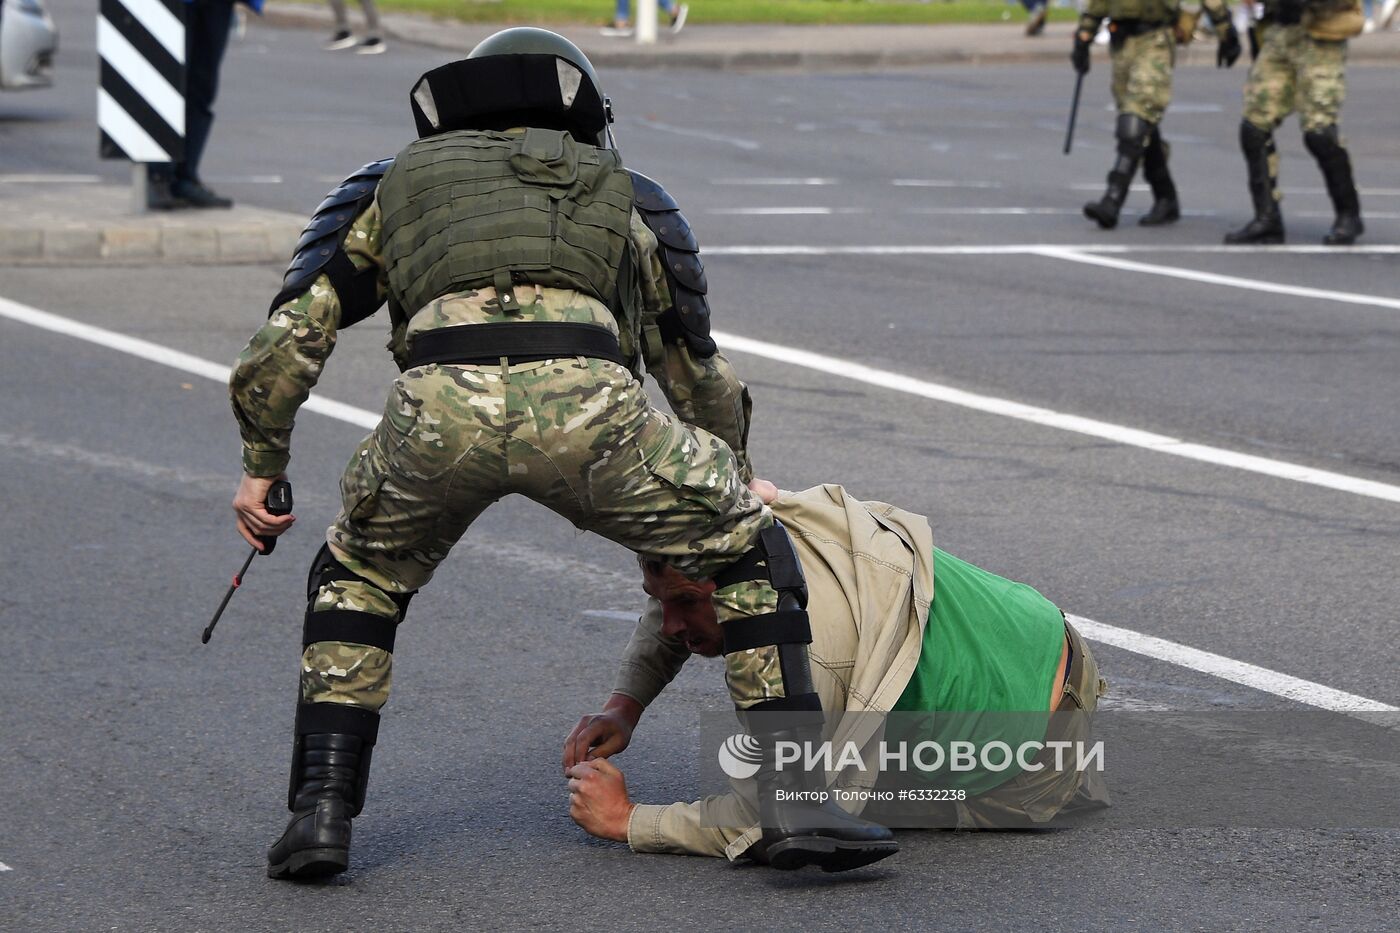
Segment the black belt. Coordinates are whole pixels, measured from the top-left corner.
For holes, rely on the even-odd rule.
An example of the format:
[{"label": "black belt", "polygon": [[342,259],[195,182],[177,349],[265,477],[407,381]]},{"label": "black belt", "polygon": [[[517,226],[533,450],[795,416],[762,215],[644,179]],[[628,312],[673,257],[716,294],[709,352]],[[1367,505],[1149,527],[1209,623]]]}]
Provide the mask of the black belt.
[{"label": "black belt", "polygon": [[564,322],[522,322],[518,323],[489,323],[443,327],[417,334],[413,337],[409,354],[409,366],[414,367],[437,363],[459,365],[479,365],[498,364],[504,357],[515,363],[581,356],[606,360],[626,366],[617,336],[600,325]]},{"label": "black belt", "polygon": [[1111,20],[1109,27],[1111,35],[1116,38],[1125,38],[1139,35],[1167,28],[1173,24],[1165,22],[1152,22],[1136,19]]}]

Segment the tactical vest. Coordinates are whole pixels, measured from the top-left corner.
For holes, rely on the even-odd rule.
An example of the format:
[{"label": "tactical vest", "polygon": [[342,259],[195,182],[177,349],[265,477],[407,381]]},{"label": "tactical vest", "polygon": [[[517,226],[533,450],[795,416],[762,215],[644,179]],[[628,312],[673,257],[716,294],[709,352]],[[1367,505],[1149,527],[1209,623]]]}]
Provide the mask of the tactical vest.
[{"label": "tactical vest", "polygon": [[501,292],[516,282],[581,291],[606,303],[626,331],[634,289],[629,259],[629,228],[634,195],[632,181],[615,152],[581,144],[564,132],[531,128],[522,133],[456,131],[417,140],[397,156],[377,189],[382,218],[382,246],[391,300],[411,316],[438,296],[475,287],[494,286]]},{"label": "tactical vest", "polygon": [[1162,23],[1175,23],[1179,12],[1180,0],[1108,0],[1108,18],[1115,21],[1132,20],[1148,24]]}]

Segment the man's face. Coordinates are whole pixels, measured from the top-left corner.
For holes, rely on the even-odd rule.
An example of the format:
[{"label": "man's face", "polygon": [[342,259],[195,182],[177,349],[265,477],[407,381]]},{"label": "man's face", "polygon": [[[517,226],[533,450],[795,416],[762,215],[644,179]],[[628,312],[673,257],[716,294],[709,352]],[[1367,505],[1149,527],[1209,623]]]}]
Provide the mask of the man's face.
[{"label": "man's face", "polygon": [[715,589],[714,581],[690,581],[672,568],[664,567],[658,574],[644,568],[644,590],[660,602],[663,610],[662,633],[668,637],[681,639],[692,653],[706,657],[715,657],[721,654],[723,643],[722,632],[711,597]]}]

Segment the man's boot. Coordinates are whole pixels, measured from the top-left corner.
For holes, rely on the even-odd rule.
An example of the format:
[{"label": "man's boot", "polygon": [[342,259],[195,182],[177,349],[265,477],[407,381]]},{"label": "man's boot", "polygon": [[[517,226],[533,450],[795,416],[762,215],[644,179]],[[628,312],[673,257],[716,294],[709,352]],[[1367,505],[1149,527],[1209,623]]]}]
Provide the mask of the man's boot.
[{"label": "man's boot", "polygon": [[1143,157],[1152,125],[1136,115],[1123,113],[1118,115],[1116,127],[1117,155],[1115,162],[1107,177],[1107,189],[1102,199],[1085,204],[1083,210],[1086,217],[1096,221],[1102,229],[1113,229],[1117,224],[1120,212],[1128,193],[1132,180]]},{"label": "man's boot", "polygon": [[349,863],[351,820],[362,810],[372,751],[380,718],[377,712],[336,703],[301,703],[298,707],[288,804],[293,816],[283,834],[269,852],[267,873],[270,878],[297,880],[317,880],[345,871]]},{"label": "man's boot", "polygon": [[[812,775],[797,765],[777,766],[778,742],[816,743],[821,740],[822,707],[812,679],[808,649],[812,636],[806,610],[807,590],[799,559],[782,524],[778,523],[763,531],[752,551],[714,577],[718,589],[749,581],[767,581],[779,595],[775,612],[727,621],[723,625],[730,691],[741,707],[738,714],[761,748],[761,765],[755,777],[763,836],[753,849],[756,856],[782,871],[814,865],[830,872],[854,869],[894,854],[899,848],[888,828],[853,816],[829,800],[818,804],[813,798],[826,790],[823,771]],[[780,677],[783,697],[751,702],[756,681],[770,682],[774,673]],[[758,652],[776,667],[757,673],[748,666]]]},{"label": "man's boot", "polygon": [[1355,186],[1349,154],[1341,142],[1337,126],[1333,124],[1320,131],[1305,132],[1304,137],[1305,145],[1317,161],[1324,177],[1327,189],[1334,206],[1335,218],[1333,227],[1323,239],[1324,245],[1351,245],[1364,230],[1360,214],[1359,196]]},{"label": "man's boot", "polygon": [[1157,226],[1176,222],[1180,217],[1180,209],[1176,189],[1168,168],[1170,147],[1162,138],[1158,127],[1153,124],[1143,158],[1143,173],[1152,190],[1154,201],[1151,209],[1137,220],[1140,226]]},{"label": "man's boot", "polygon": [[1255,213],[1255,217],[1243,227],[1226,235],[1223,242],[1230,245],[1255,244],[1279,244],[1284,242],[1285,232],[1280,210],[1277,189],[1277,155],[1272,133],[1259,129],[1247,121],[1242,121],[1240,129],[1240,141],[1247,168],[1249,189]]}]

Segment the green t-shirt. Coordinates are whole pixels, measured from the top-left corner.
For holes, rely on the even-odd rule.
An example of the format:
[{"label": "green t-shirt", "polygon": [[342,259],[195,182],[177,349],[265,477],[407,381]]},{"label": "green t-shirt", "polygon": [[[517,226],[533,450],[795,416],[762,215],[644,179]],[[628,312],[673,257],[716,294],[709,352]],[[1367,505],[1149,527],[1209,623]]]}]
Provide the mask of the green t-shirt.
[{"label": "green t-shirt", "polygon": [[[889,735],[886,740],[935,741],[945,746],[954,739],[982,743],[1000,739],[1015,749],[1023,742],[1043,740],[1048,722],[1048,700],[1065,641],[1065,619],[1058,608],[1033,588],[998,576],[934,548],[934,597],[917,667],[892,711],[937,713],[919,724],[916,736]],[[963,789],[970,795],[983,793],[1014,777],[1021,769],[1013,763],[1007,770],[934,771],[929,781],[942,789]]]}]

